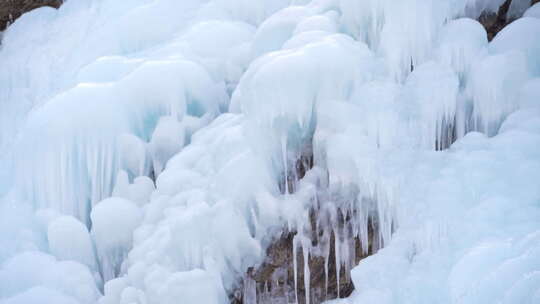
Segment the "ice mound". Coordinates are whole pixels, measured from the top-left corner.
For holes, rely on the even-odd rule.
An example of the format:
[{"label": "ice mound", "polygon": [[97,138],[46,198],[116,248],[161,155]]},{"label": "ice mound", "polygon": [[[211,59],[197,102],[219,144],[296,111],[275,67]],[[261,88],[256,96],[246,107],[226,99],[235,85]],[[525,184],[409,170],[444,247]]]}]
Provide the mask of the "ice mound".
[{"label": "ice mound", "polygon": [[87,228],[81,222],[70,216],[59,216],[50,222],[47,229],[47,239],[51,253],[59,260],[69,260],[76,261],[87,266],[92,270],[97,271],[97,262],[94,251],[94,246]]},{"label": "ice mound", "polygon": [[106,290],[104,301],[111,301],[130,289],[137,290],[140,301],[149,301],[153,303],[170,303],[178,299],[166,290],[175,290],[180,282],[185,282],[185,295],[192,295],[185,300],[194,303],[201,297],[194,297],[203,290],[210,303],[221,303],[227,298],[225,288],[230,288],[239,274],[262,256],[260,241],[266,237],[266,228],[279,223],[273,200],[268,201],[269,193],[275,187],[262,162],[253,152],[243,135],[242,116],[227,114],[221,116],[209,126],[195,135],[190,145],[172,159],[163,173],[158,177],[156,190],[152,195],[150,203],[144,206],[143,222],[135,232],[133,250],[129,253],[127,274],[123,279],[124,289]]},{"label": "ice mound", "polygon": [[51,302],[60,301],[62,303],[95,303],[100,295],[100,293],[95,283],[94,278],[85,266],[73,261],[58,261],[53,257],[44,253],[28,251],[3,262],[0,272],[0,277],[2,284],[0,290],[0,294],[4,303],[25,303]]},{"label": "ice mound", "polygon": [[140,209],[132,202],[122,198],[108,198],[97,204],[93,209],[91,214],[92,228],[91,233],[96,245],[97,253],[101,268],[100,271],[104,280],[107,281],[119,275],[122,264],[132,246],[133,232],[140,223],[142,217]]}]

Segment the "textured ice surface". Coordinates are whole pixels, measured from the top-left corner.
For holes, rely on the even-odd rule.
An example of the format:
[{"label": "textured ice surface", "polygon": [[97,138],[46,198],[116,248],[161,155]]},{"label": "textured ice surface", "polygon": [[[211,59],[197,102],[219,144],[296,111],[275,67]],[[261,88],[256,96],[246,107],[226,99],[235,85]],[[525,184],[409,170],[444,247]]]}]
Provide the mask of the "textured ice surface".
[{"label": "textured ice surface", "polygon": [[[285,231],[293,233],[294,281],[289,300],[316,299],[308,280],[304,280],[305,295],[298,295],[300,255],[304,264],[302,277],[312,276],[307,257],[323,257],[327,269],[331,246],[336,253],[333,265],[351,275],[357,291],[344,303],[535,303],[540,301],[540,186],[540,26],[537,3],[488,43],[483,25],[474,20],[484,12],[496,12],[503,0],[298,0],[173,0],[87,1],[69,0],[57,11],[42,7],[23,16],[4,32],[0,56],[0,303],[98,303],[102,304],[227,303],[233,292],[243,290],[246,304],[273,294],[257,288],[244,274],[264,261],[266,248]],[[370,246],[376,253],[355,266],[353,238],[359,238],[364,255]],[[524,1],[514,1],[508,16],[520,15],[525,9]]]}]

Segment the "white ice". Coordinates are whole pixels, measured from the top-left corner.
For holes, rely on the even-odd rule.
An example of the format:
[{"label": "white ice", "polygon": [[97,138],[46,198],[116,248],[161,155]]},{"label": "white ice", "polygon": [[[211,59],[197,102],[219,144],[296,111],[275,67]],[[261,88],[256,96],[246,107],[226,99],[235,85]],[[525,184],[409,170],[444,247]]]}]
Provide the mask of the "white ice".
[{"label": "white ice", "polygon": [[[304,277],[314,274],[305,257],[323,257],[326,275],[341,268],[354,281],[355,292],[341,303],[537,303],[540,299],[540,147],[540,3],[527,9],[526,1],[513,0],[508,17],[524,16],[507,25],[490,43],[478,17],[483,13],[496,13],[503,0],[187,0],[67,1],[57,10],[44,7],[25,14],[3,33],[0,51],[0,299],[0,303],[98,303],[103,304],[228,303],[230,294],[243,289],[245,303],[266,302],[272,293],[267,286],[260,291],[246,272],[264,261],[267,247],[286,230],[294,233],[293,250],[304,257]],[[371,244],[374,254],[356,265],[353,238],[359,238],[363,255]],[[289,300],[316,297],[305,280],[306,293],[300,296],[296,279]],[[330,247],[335,249],[335,269],[328,270]],[[294,259],[294,277],[298,277],[300,260]],[[321,235],[317,246],[311,245],[314,232]],[[309,210],[318,212],[314,228]]]}]

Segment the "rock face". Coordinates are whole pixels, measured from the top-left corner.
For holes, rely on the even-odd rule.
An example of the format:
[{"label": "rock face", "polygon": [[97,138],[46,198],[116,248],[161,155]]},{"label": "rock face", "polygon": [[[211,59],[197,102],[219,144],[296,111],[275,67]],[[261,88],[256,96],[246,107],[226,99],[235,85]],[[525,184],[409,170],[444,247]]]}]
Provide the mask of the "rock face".
[{"label": "rock face", "polygon": [[63,0],[0,0],[0,31],[2,31],[11,23],[23,14],[31,10],[44,6],[48,6],[52,7],[57,8],[62,4]]},{"label": "rock face", "polygon": [[[232,297],[231,304],[272,304],[277,303],[281,304],[294,303],[307,304],[305,282],[304,255],[301,248],[296,249],[296,283],[295,285],[294,234],[286,232],[267,249],[265,262],[260,266],[249,269],[240,287]],[[362,253],[360,241],[358,238],[351,238],[350,243],[351,259],[348,266],[342,265],[336,268],[336,253],[335,246],[328,246],[329,254],[325,259],[324,254],[316,255],[309,255],[308,261],[309,269],[309,303],[318,304],[328,300],[347,297],[353,292],[354,288],[349,272],[351,267],[357,265],[360,260],[373,253],[374,249],[371,244],[367,254]],[[320,247],[317,238],[311,242],[315,248]],[[335,244],[334,233],[330,238],[330,244]],[[373,244],[373,230],[370,230],[370,240]]]},{"label": "rock face", "polygon": [[[496,35],[500,31],[508,24],[515,20],[515,18],[511,18],[507,16],[509,10],[512,2],[512,0],[506,0],[499,8],[498,13],[484,14],[480,16],[479,21],[485,28],[488,35],[488,40],[491,41]],[[540,0],[531,0],[531,6],[539,2]]]},{"label": "rock face", "polygon": [[496,14],[484,14],[479,18],[479,22],[485,27],[488,35],[488,40],[491,41],[500,30],[505,26],[512,21],[507,18],[507,14],[511,4],[512,0],[506,0],[500,7]]},{"label": "rock face", "polygon": [[[291,231],[285,227],[266,250],[265,258],[262,264],[249,268],[230,297],[231,303],[236,304],[286,304],[290,303],[309,304],[318,304],[332,299],[348,297],[355,288],[350,277],[350,270],[364,258],[374,253],[380,248],[379,233],[379,226],[374,215],[367,216],[367,236],[362,243],[357,230],[360,210],[344,208],[347,204],[331,209],[324,208],[324,202],[330,202],[328,193],[322,191],[317,198],[319,202],[312,207],[300,231]],[[288,191],[290,195],[295,192],[297,182],[303,179],[306,174],[314,165],[312,146],[308,145],[295,165],[290,168],[287,180],[283,180],[280,186],[283,194]]]}]

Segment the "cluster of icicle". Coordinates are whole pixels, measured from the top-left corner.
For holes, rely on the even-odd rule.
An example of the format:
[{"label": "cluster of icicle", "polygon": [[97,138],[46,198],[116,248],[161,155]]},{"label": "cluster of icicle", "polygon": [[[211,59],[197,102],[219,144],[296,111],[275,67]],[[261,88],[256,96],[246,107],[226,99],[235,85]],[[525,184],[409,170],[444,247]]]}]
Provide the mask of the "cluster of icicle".
[{"label": "cluster of icicle", "polygon": [[[378,193],[370,188],[360,189],[352,185],[346,188],[329,189],[328,180],[328,171],[318,166],[310,169],[302,179],[292,181],[291,185],[296,190],[291,194],[286,194],[291,201],[304,204],[303,212],[295,214],[294,218],[288,219],[286,231],[293,232],[292,245],[293,273],[294,285],[289,285],[287,274],[289,265],[283,265],[274,271],[270,282],[265,282],[264,286],[258,286],[249,273],[243,278],[243,303],[275,303],[281,301],[285,303],[311,303],[316,300],[328,300],[329,268],[330,250],[334,250],[333,258],[335,267],[332,271],[336,274],[336,297],[340,297],[341,272],[345,274],[350,281],[350,270],[355,267],[359,257],[366,256],[383,247],[385,242],[389,241],[395,222],[395,218],[388,218],[390,210],[384,209],[387,203],[384,193]],[[321,257],[324,262],[325,285],[323,290],[313,289],[310,285],[310,260],[314,257]],[[303,258],[303,289],[305,293],[303,299],[299,301],[298,287],[299,254]],[[313,292],[317,293],[316,298],[312,300]]]},{"label": "cluster of icicle", "polygon": [[[35,228],[55,224],[59,214],[71,216],[82,238],[90,240],[73,252],[82,252],[77,260],[98,278],[92,286],[105,280],[99,304],[176,303],[180,297],[187,303],[225,303],[248,269],[263,262],[265,249],[285,230],[293,233],[294,293],[289,300],[298,302],[298,255],[303,255],[305,279],[310,277],[309,256],[324,257],[327,277],[330,251],[334,247],[338,285],[342,267],[348,275],[358,253],[353,241],[358,238],[363,255],[388,245],[406,207],[399,203],[400,184],[407,175],[402,169],[411,154],[443,150],[472,130],[495,136],[504,118],[521,106],[515,99],[524,83],[540,75],[539,48],[535,41],[512,41],[513,37],[538,33],[538,20],[532,16],[515,21],[512,32],[503,32],[490,44],[481,25],[473,20],[483,11],[494,11],[502,1],[474,0],[381,0],[246,1],[242,0],[186,1],[167,0],[132,2],[104,1],[67,1],[58,13],[43,9],[15,23],[5,36],[0,61],[8,66],[0,75],[8,88],[0,95],[0,105],[6,104],[6,131],[0,130],[0,147],[10,146],[3,158],[10,182],[0,188],[16,206],[27,203],[37,211],[37,224],[23,231],[30,243],[62,260],[68,258],[70,229],[51,230],[51,237]],[[23,48],[17,35],[41,28],[27,39],[35,41],[54,36],[42,49]],[[264,302],[268,293],[257,294],[254,282],[245,280],[244,302]],[[306,304],[314,301],[309,278],[304,280]],[[66,288],[68,294],[83,302],[93,301],[76,292],[78,288]],[[35,63],[35,72],[20,70],[28,62]],[[75,47],[81,52],[77,60],[71,56]],[[9,180],[0,172],[0,181]],[[35,52],[48,50],[45,56]]]},{"label": "cluster of icicle", "polygon": [[[317,22],[326,29],[326,21],[335,17],[331,11],[310,18],[311,9],[325,11],[318,6],[288,8],[270,18],[259,30],[263,33],[283,16],[289,17],[288,22],[297,22],[296,31],[286,39],[281,49],[257,60],[246,73],[232,100],[232,109],[247,114],[248,135],[256,129],[256,150],[271,154],[272,167],[281,181],[279,186],[286,199],[304,206],[303,211],[286,220],[288,231],[293,231],[294,287],[286,286],[275,291],[284,277],[276,277],[274,283],[265,283],[262,289],[248,274],[244,279],[244,303],[270,303],[268,299],[284,298],[289,302],[298,302],[298,253],[303,256],[305,303],[311,303],[309,256],[322,256],[327,267],[330,247],[334,246],[338,289],[341,266],[347,274],[355,264],[355,239],[359,239],[363,255],[372,245],[375,252],[389,241],[398,224],[399,202],[397,197],[400,181],[381,169],[387,152],[397,148],[407,151],[444,150],[469,132],[478,131],[490,136],[496,135],[503,120],[519,106],[514,100],[520,88],[537,70],[530,70],[537,60],[529,55],[514,50],[502,38],[489,45],[484,28],[477,22],[467,18],[449,21],[449,17],[465,13],[478,17],[478,12],[496,10],[502,2],[461,3],[465,6],[431,2],[426,5],[411,1],[400,3],[388,1],[355,3],[342,1],[351,10],[344,10],[344,27],[367,44],[350,41],[344,36],[303,31],[306,23],[312,26]],[[305,167],[305,148],[315,154],[315,167],[304,175],[297,169]],[[405,8],[418,3],[414,8],[428,11],[421,13]],[[375,229],[373,240],[368,237],[369,229]],[[361,22],[365,26],[350,27],[354,22]],[[272,81],[272,75],[280,75],[280,81]],[[332,234],[336,243],[329,244]],[[429,33],[419,35],[421,28]],[[410,17],[403,17],[403,12],[410,13]],[[319,62],[322,53],[326,62]],[[376,55],[384,55],[383,61]]]}]

